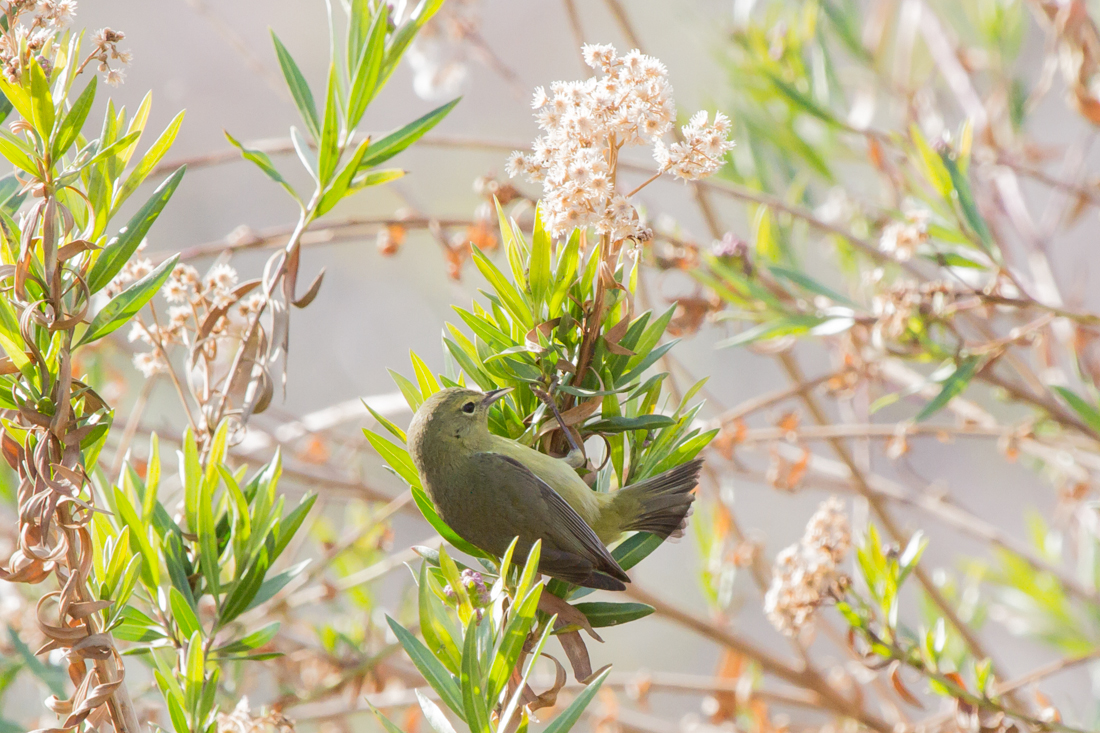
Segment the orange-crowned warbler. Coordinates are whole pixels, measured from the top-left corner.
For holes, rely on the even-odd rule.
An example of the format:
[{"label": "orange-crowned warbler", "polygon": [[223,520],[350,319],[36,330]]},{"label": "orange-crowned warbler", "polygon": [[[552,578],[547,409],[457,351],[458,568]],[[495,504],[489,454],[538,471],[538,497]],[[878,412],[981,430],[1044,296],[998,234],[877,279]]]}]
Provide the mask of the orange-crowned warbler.
[{"label": "orange-crowned warbler", "polygon": [[504,389],[484,393],[462,388],[448,388],[431,395],[418,410],[408,430],[408,448],[424,486],[442,519],[461,537],[480,549],[500,557],[517,536],[516,557],[524,557],[536,540],[541,540],[540,572],[581,586],[620,591],[630,579],[605,547],[629,531],[644,531],[666,537],[681,529],[694,499],[693,492],[702,461],[695,459],[655,476],[608,493],[594,492],[566,462],[488,431],[488,408],[510,390]]}]

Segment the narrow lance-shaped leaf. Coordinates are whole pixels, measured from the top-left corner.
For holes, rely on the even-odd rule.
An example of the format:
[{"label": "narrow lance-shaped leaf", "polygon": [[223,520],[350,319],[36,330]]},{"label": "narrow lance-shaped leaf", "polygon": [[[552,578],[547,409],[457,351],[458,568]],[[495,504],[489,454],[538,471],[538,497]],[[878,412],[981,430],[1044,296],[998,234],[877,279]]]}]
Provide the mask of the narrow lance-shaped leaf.
[{"label": "narrow lance-shaped leaf", "polygon": [[88,275],[87,282],[91,293],[98,292],[113,279],[132,256],[180,183],[186,171],[186,166],[181,166],[156,189],[150,198],[131,218],[117,236],[107,244],[99,254]]},{"label": "narrow lance-shaped leaf", "polygon": [[27,120],[32,123],[43,140],[50,140],[53,129],[55,118],[55,106],[49,88],[49,84],[44,72],[37,60],[32,57],[29,65],[30,83],[31,120]]},{"label": "narrow lance-shaped leaf", "polygon": [[349,31],[349,64],[354,62],[354,68],[352,72],[347,114],[347,126],[349,130],[356,127],[379,88],[379,79],[384,56],[388,14],[386,6],[379,6],[372,20],[361,50],[354,55],[350,54],[352,37],[356,35],[354,26],[357,21],[361,24],[367,10],[366,3],[361,0],[357,0],[353,5],[352,27]]},{"label": "narrow lance-shaped leaf", "polygon": [[166,128],[144,155],[127,177],[115,195],[112,205],[112,216],[120,207],[145,180],[172,146],[182,124],[185,112],[181,111],[172,120]]},{"label": "narrow lance-shaped leaf", "polygon": [[321,137],[321,128],[315,102],[309,86],[293,58],[274,32],[271,33],[277,57],[289,90],[307,128],[314,140],[320,141]]},{"label": "narrow lance-shaped leaf", "polygon": [[488,700],[484,677],[478,657],[477,642],[477,619],[473,616],[466,627],[460,680],[464,708],[466,715],[466,721],[470,728],[471,733],[492,733],[489,717],[489,707],[493,701]]},{"label": "narrow lance-shaped leaf", "polygon": [[387,616],[386,621],[413,663],[449,708],[465,720],[464,706],[461,691],[457,682],[443,666],[419,640],[393,619]]},{"label": "narrow lance-shaped leaf", "polygon": [[918,423],[930,417],[948,404],[950,400],[964,391],[982,363],[982,359],[977,356],[970,356],[959,362],[953,372],[943,381],[940,392],[930,401],[924,407],[915,418]]},{"label": "narrow lance-shaped leaf", "polygon": [[339,103],[337,97],[337,87],[338,83],[335,63],[331,63],[329,70],[326,96],[325,113],[318,149],[318,156],[319,162],[318,169],[320,181],[323,186],[327,185],[336,169],[340,152],[339,142],[340,132]]},{"label": "narrow lance-shaped leaf", "polygon": [[386,161],[404,150],[419,139],[441,121],[462,98],[456,98],[397,130],[372,143],[361,163],[361,169],[374,167]]},{"label": "narrow lance-shaped leaf", "polygon": [[606,679],[611,670],[607,668],[579,694],[564,711],[559,714],[545,729],[545,733],[568,733],[576,723]]},{"label": "narrow lance-shaped leaf", "polygon": [[96,315],[75,346],[78,346],[95,341],[115,331],[131,319],[159,290],[167,280],[178,261],[179,254],[164,262],[147,275],[134,283],[104,306]]},{"label": "narrow lance-shaped leaf", "polygon": [[1071,390],[1062,386],[1051,387],[1082,419],[1093,431],[1100,435],[1100,409],[1093,405]]},{"label": "narrow lance-shaped leaf", "polygon": [[85,89],[72,104],[71,108],[60,125],[51,147],[52,156],[55,160],[65,153],[77,138],[86,120],[95,98],[97,78],[94,74]]}]

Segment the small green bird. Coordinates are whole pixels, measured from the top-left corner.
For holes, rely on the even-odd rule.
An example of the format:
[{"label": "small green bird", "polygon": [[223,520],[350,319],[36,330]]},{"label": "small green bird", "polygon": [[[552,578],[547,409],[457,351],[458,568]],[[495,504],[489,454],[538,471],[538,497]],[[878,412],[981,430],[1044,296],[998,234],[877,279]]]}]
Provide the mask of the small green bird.
[{"label": "small green bird", "polygon": [[408,449],[424,486],[442,519],[462,538],[488,553],[501,556],[517,536],[516,557],[524,557],[536,540],[542,540],[539,571],[579,586],[620,591],[630,579],[605,546],[629,531],[645,531],[666,537],[683,528],[692,503],[702,460],[693,460],[650,478],[609,493],[594,492],[567,463],[488,431],[488,408],[511,389],[494,390],[487,393],[451,387],[431,395],[417,411],[408,430]]}]

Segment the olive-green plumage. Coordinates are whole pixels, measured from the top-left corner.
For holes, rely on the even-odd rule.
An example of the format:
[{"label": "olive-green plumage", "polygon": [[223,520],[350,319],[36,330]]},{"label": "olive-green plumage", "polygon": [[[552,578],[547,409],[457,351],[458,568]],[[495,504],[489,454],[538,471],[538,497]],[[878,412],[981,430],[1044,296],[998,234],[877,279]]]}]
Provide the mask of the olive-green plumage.
[{"label": "olive-green plumage", "polygon": [[452,387],[433,394],[416,412],[408,433],[408,447],[423,484],[443,520],[462,538],[487,552],[500,556],[517,536],[517,555],[524,556],[536,540],[542,540],[540,571],[557,578],[587,587],[622,590],[629,578],[605,547],[629,531],[648,531],[666,537],[682,528],[691,506],[701,460],[694,460],[661,474],[610,493],[594,492],[565,461],[545,455],[513,440],[491,434],[487,424],[489,406],[507,391],[482,392]]}]

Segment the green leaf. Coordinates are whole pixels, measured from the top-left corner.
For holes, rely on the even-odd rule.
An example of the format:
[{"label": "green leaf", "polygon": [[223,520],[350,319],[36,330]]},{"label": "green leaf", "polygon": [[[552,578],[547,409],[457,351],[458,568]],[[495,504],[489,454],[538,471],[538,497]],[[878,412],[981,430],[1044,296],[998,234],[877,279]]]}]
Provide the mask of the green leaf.
[{"label": "green leaf", "polygon": [[765,74],[777,90],[805,112],[831,125],[838,124],[835,116],[828,110],[819,105],[816,101],[779,77],[776,73],[768,69],[764,69]]},{"label": "green leaf", "polygon": [[470,728],[471,733],[492,733],[489,718],[489,706],[494,702],[488,698],[484,678],[478,658],[477,641],[477,617],[472,617],[466,627],[460,680],[462,693],[463,707],[466,715],[465,719]]},{"label": "green leaf", "polygon": [[214,653],[221,655],[226,654],[237,654],[251,651],[266,645],[275,638],[281,625],[277,620],[240,639],[217,648]]},{"label": "green leaf", "polygon": [[389,374],[396,384],[409,405],[411,410],[415,413],[422,404],[423,399],[417,386],[401,374],[389,368]]},{"label": "green leaf", "polygon": [[275,167],[269,156],[261,151],[247,148],[227,132],[223,131],[229,142],[240,151],[243,158],[253,163],[272,180],[280,185],[301,205],[301,201],[297,193],[291,185]]},{"label": "green leaf", "polygon": [[186,716],[183,710],[182,705],[174,696],[166,696],[169,713],[175,733],[191,733],[191,729],[187,722]]},{"label": "green leaf", "polygon": [[542,219],[542,205],[536,211],[532,240],[532,249],[530,259],[529,283],[532,295],[537,308],[545,299],[551,286],[551,251],[552,243],[550,234],[544,227]]},{"label": "green leaf", "polygon": [[59,127],[51,147],[52,156],[55,161],[62,156],[76,140],[86,120],[94,101],[97,81],[97,77],[93,75],[84,90],[74,102]]},{"label": "green leaf", "polygon": [[655,609],[647,604],[628,602],[624,603],[606,602],[588,602],[576,604],[575,608],[583,613],[594,628],[598,628],[618,625],[643,618],[653,613]]},{"label": "green leaf", "polygon": [[364,433],[371,445],[398,475],[411,486],[420,486],[420,479],[414,464],[408,452],[403,446],[399,446],[384,438],[364,428]]},{"label": "green leaf", "polygon": [[387,623],[417,669],[450,709],[465,719],[462,693],[456,680],[418,639],[393,619],[387,615]]},{"label": "green leaf", "polygon": [[157,588],[160,582],[158,555],[154,551],[148,536],[148,527],[140,518],[125,492],[116,486],[112,491],[118,518],[130,531],[130,538],[135,542],[144,560],[141,572],[142,580],[150,590]]},{"label": "green leaf", "polygon": [[119,208],[145,180],[172,146],[177,136],[186,111],[181,111],[172,120],[163,132],[146,152],[125,180],[114,198],[111,209],[112,216]]},{"label": "green leaf", "polygon": [[361,169],[374,167],[388,160],[404,150],[429,131],[445,117],[462,98],[456,98],[371,144],[361,164]]},{"label": "green leaf", "polygon": [[428,647],[450,672],[456,674],[460,671],[461,657],[450,626],[450,619],[443,609],[442,603],[432,590],[431,585],[435,581],[428,571],[429,562],[425,561],[421,564],[418,582],[418,607],[421,633]]},{"label": "green leaf", "polygon": [[953,398],[964,391],[982,363],[981,357],[975,356],[970,356],[957,363],[955,368],[951,374],[943,380],[941,390],[936,396],[923,407],[914,420],[920,422],[930,417],[947,405]]},{"label": "green leaf", "polygon": [[407,437],[406,432],[380,413],[375,410],[363,399],[363,404],[377,422],[385,428],[388,432],[399,440],[403,444],[407,443]]},{"label": "green leaf", "polygon": [[365,171],[360,170],[354,177],[352,181],[351,188],[352,192],[368,187],[380,185],[402,178],[406,173],[404,169],[389,168],[385,169]]},{"label": "green leaf", "polygon": [[350,68],[360,56],[367,39],[373,18],[371,14],[372,0],[351,0],[347,3],[348,15],[348,22],[345,55]]},{"label": "green leaf", "polygon": [[0,131],[0,155],[14,165],[34,176],[39,176],[40,172],[35,160],[26,144],[6,131]]},{"label": "green leaf", "polygon": [[290,130],[290,134],[293,146],[296,153],[303,165],[314,180],[319,182],[317,157],[315,153],[296,126],[291,126]]},{"label": "green leaf", "polygon": [[344,197],[350,193],[355,193],[352,189],[353,178],[366,151],[369,146],[369,137],[360,142],[353,154],[337,174],[335,179],[327,188],[317,206],[317,216],[322,215],[330,210]]},{"label": "green leaf", "polygon": [[507,625],[496,647],[489,670],[487,697],[488,701],[496,701],[504,689],[519,659],[525,642],[534,624],[538,603],[542,590],[542,586],[534,586],[514,607]]},{"label": "green leaf", "polygon": [[799,314],[793,314],[771,320],[748,329],[731,338],[720,341],[716,344],[716,348],[725,348],[778,338],[784,336],[805,334],[815,327],[821,325],[825,319],[819,317]]},{"label": "green leaf", "polygon": [[1100,434],[1100,409],[1091,404],[1071,390],[1062,386],[1052,386],[1051,388],[1070,406],[1095,433]]},{"label": "green leaf", "polygon": [[[436,733],[456,733],[450,722],[440,708],[417,688],[415,692],[422,711],[426,720]],[[4,733],[1,729],[0,733]]]},{"label": "green leaf", "polygon": [[916,124],[911,124],[910,129],[910,135],[917,148],[919,161],[923,172],[926,178],[943,198],[949,200],[953,187],[950,174],[947,169],[942,158],[930,147]]},{"label": "green leaf", "polygon": [[[214,492],[218,482],[216,478],[205,478],[202,482],[197,509],[198,515],[198,525],[196,529],[202,573],[217,608],[221,602],[221,588],[220,579],[221,567],[219,559],[218,542],[214,517]],[[218,429],[223,447],[227,422],[223,422]],[[212,468],[220,462],[215,455],[210,462]]]},{"label": "green leaf", "polygon": [[179,535],[173,532],[169,532],[164,537],[162,541],[165,563],[172,586],[178,590],[188,601],[192,608],[197,608],[189,582],[189,567]]},{"label": "green leaf", "polygon": [[475,265],[492,287],[512,317],[523,327],[524,331],[529,330],[535,326],[532,312],[522,295],[487,256],[477,247],[472,247],[472,252]]},{"label": "green leaf", "polygon": [[273,30],[271,34],[277,57],[289,90],[305,125],[315,141],[321,141],[321,128],[315,102],[309,86],[293,58]]},{"label": "green leaf", "polygon": [[319,166],[319,176],[322,186],[327,186],[336,168],[340,152],[339,144],[340,132],[339,105],[337,98],[337,73],[334,61],[329,70],[326,97],[325,114],[318,148]]},{"label": "green leaf", "polygon": [[87,277],[87,281],[90,292],[94,294],[103,288],[113,279],[132,256],[180,183],[186,171],[186,166],[182,166],[159,185],[150,198],[131,218],[115,238],[110,241],[99,254]]},{"label": "green leaf", "polygon": [[645,532],[638,532],[625,540],[612,550],[612,555],[623,569],[627,570],[635,566],[656,549],[664,542],[664,538],[657,535]]},{"label": "green leaf", "polygon": [[93,342],[115,331],[131,319],[159,290],[167,280],[179,259],[178,254],[160,265],[144,277],[134,283],[106,304],[95,316],[75,346]]},{"label": "green leaf", "polygon": [[[349,130],[355,128],[359,123],[368,106],[377,93],[384,55],[386,33],[388,25],[386,8],[380,6],[373,18],[361,50],[355,55],[348,54],[349,63],[356,59],[350,87],[347,116],[347,126]],[[352,23],[353,28],[349,29],[349,52],[351,48],[351,39],[356,35],[354,26],[357,22],[361,23],[360,15],[366,15],[368,5],[360,0],[354,4]]]},{"label": "green leaf", "polygon": [[564,249],[559,256],[551,292],[548,297],[548,318],[553,319],[561,316],[563,304],[568,293],[574,282],[579,260],[579,230],[574,230]]},{"label": "green leaf", "polygon": [[306,494],[295,508],[278,523],[272,534],[275,536],[275,545],[272,557],[272,561],[278,558],[301,526],[317,499],[317,494]]},{"label": "green leaf", "polygon": [[368,700],[367,703],[373,713],[382,725],[387,733],[404,733],[401,729],[391,721],[379,710],[372,704]]},{"label": "green leaf", "polygon": [[438,381],[421,357],[414,352],[410,351],[410,358],[421,394],[424,400],[439,391],[441,387]]},{"label": "green leaf", "polygon": [[606,679],[611,670],[607,669],[593,680],[571,703],[568,707],[564,710],[544,729],[544,733],[568,733],[580,718],[582,714]]},{"label": "green leaf", "polygon": [[634,417],[614,416],[601,419],[593,423],[584,426],[585,431],[608,433],[615,433],[633,430],[654,430],[677,424],[677,420],[669,416],[656,414]]},{"label": "green leaf", "polygon": [[15,110],[17,110],[23,119],[30,121],[32,117],[30,97],[26,90],[20,85],[11,83],[5,77],[0,79],[0,89],[7,100]]},{"label": "green leaf", "polygon": [[773,275],[790,281],[804,289],[816,294],[822,295],[836,303],[856,308],[856,304],[845,296],[825,286],[801,272],[773,265],[768,265],[768,269]]},{"label": "green leaf", "polygon": [[173,619],[179,627],[183,639],[189,639],[196,633],[202,634],[202,626],[194,610],[191,605],[178,589],[171,587],[169,591],[169,601]]},{"label": "green leaf", "polygon": [[959,205],[968,224],[979,238],[981,244],[988,252],[992,252],[995,244],[993,237],[978,209],[968,179],[960,170],[952,153],[946,151],[940,156],[949,174]]},{"label": "green leaf", "polygon": [[310,564],[311,560],[307,559],[292,566],[286,570],[270,578],[265,579],[244,610],[247,611],[257,607],[271,599]]},{"label": "green leaf", "polygon": [[204,675],[205,661],[201,634],[197,631],[192,634],[187,645],[187,652],[184,670],[184,679],[187,683],[185,690],[189,692],[202,686]]},{"label": "green leaf", "polygon": [[32,116],[31,121],[43,140],[50,140],[55,119],[55,108],[49,87],[49,83],[41,66],[32,56],[29,70],[30,74],[30,99]]},{"label": "green leaf", "polygon": [[92,157],[83,163],[82,168],[88,169],[101,163],[117,163],[117,158],[123,155],[127,149],[134,145],[141,136],[141,131],[134,131],[127,134],[115,141],[98,150]]},{"label": "green leaf", "polygon": [[266,573],[270,566],[266,547],[261,547],[256,557],[243,575],[235,581],[228,592],[218,618],[218,626],[223,626],[228,623],[247,610],[263,584]]}]

